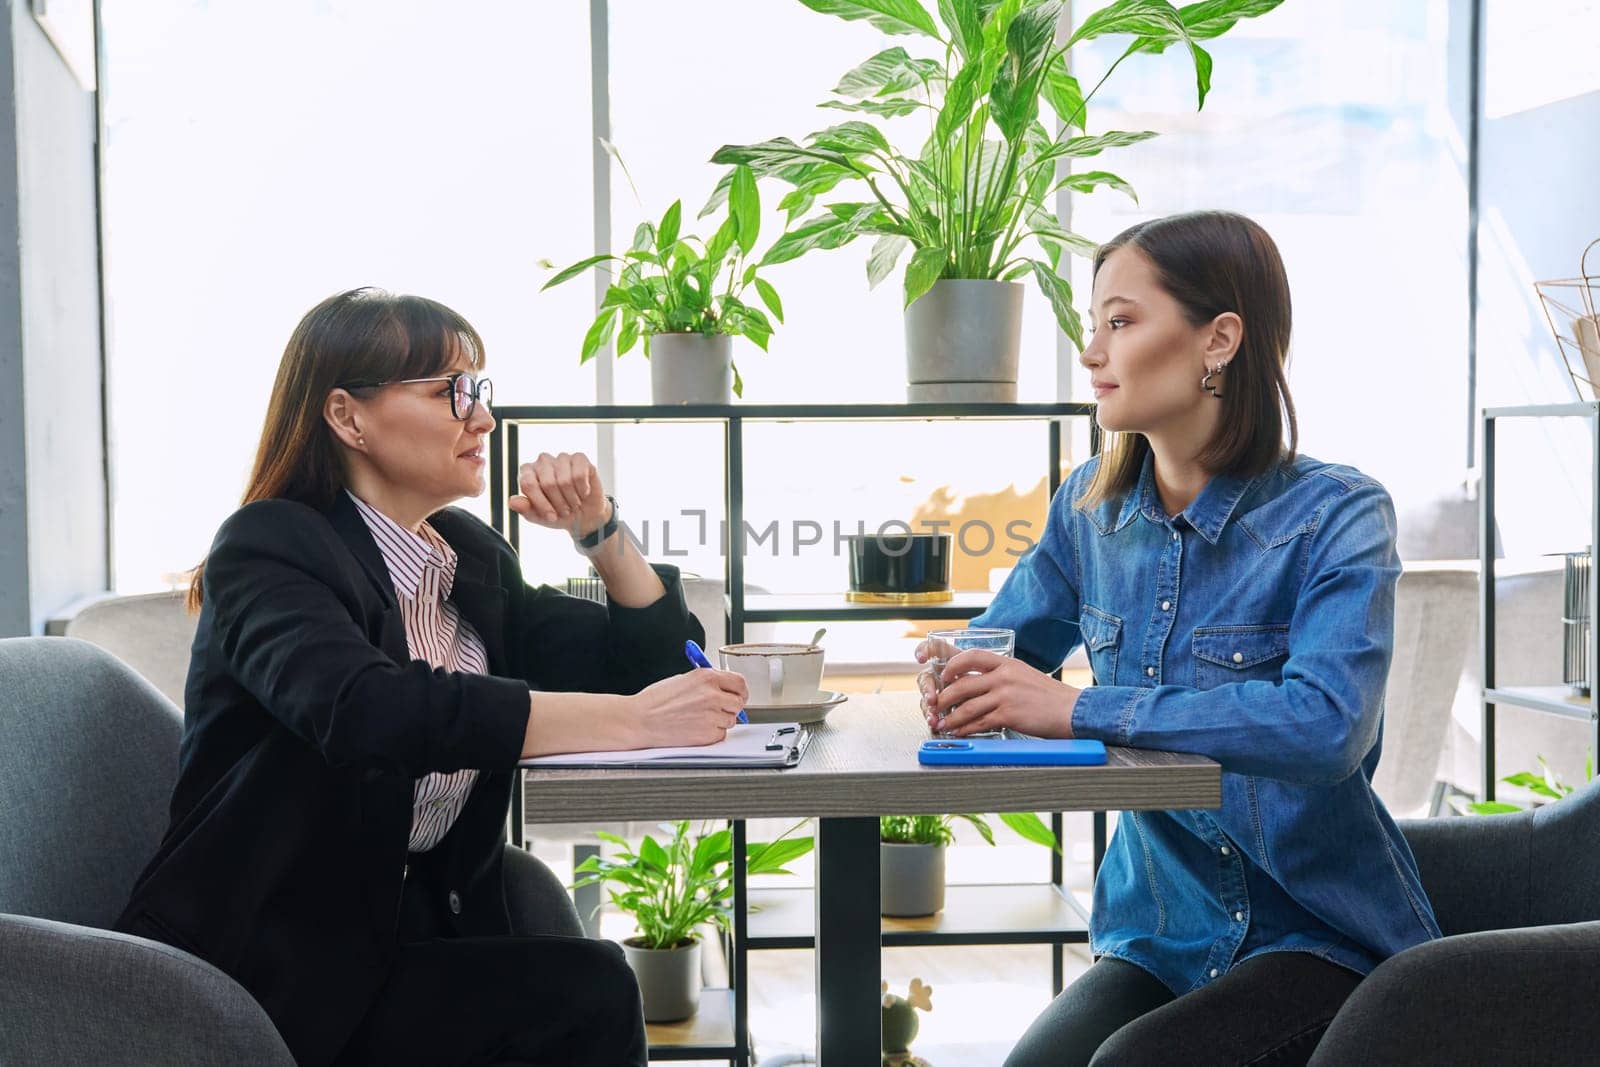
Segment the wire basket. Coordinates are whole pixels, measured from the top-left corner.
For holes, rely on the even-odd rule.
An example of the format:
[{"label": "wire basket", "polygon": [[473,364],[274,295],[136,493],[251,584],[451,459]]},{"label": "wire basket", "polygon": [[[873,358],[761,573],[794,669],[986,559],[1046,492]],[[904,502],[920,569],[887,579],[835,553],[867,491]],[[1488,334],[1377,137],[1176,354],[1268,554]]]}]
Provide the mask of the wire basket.
[{"label": "wire basket", "polygon": [[1581,258],[1578,277],[1534,282],[1548,323],[1560,349],[1569,375],[1580,398],[1600,401],[1600,274],[1588,265],[1590,256],[1600,244],[1599,238],[1586,247]]}]

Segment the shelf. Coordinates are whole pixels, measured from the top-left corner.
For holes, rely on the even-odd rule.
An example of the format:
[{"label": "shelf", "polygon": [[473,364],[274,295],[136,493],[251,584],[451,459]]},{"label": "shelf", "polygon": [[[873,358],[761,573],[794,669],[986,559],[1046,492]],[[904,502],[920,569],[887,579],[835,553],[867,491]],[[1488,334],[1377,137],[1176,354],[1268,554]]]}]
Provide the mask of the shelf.
[{"label": "shelf", "polygon": [[1581,401],[1558,404],[1524,405],[1487,408],[1483,409],[1483,416],[1490,420],[1501,418],[1524,417],[1572,417],[1583,416],[1594,417],[1600,414],[1600,403],[1593,401]]},{"label": "shelf", "polygon": [[705,988],[700,994],[698,1012],[689,1019],[673,1023],[650,1023],[646,1025],[651,1061],[725,1059],[735,1056],[733,991],[725,988]]},{"label": "shelf", "polygon": [[[945,908],[932,917],[881,919],[883,947],[1077,943],[1087,943],[1087,916],[1081,905],[1062,889],[1048,882],[990,885],[948,885]],[[813,947],[815,898],[811,887],[750,890],[749,947],[753,949],[793,949]]]},{"label": "shelf", "polygon": [[984,403],[980,404],[945,403],[911,404],[780,405],[752,404],[662,406],[648,405],[527,406],[496,407],[494,414],[502,423],[569,422],[593,423],[612,422],[704,422],[738,418],[748,421],[903,421],[959,419],[994,420],[1030,420],[1090,416],[1096,411],[1096,404],[1065,402],[1025,404]]},{"label": "shelf", "polygon": [[970,619],[985,610],[993,598],[992,592],[955,592],[952,600],[938,604],[896,605],[849,603],[843,594],[756,594],[745,596],[744,622],[825,621],[856,621],[922,619]]},{"label": "shelf", "polygon": [[1592,697],[1577,695],[1567,686],[1501,687],[1485,690],[1483,700],[1492,704],[1517,706],[1584,720],[1592,718],[1594,714]]}]

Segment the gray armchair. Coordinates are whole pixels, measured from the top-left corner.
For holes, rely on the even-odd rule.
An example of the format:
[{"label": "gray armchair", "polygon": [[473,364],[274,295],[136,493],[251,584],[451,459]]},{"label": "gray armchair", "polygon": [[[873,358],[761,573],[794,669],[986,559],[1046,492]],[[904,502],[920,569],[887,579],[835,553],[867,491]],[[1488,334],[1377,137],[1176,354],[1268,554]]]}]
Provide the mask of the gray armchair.
[{"label": "gray armchair", "polygon": [[[182,725],[179,711],[150,684],[103,649],[80,640],[47,637],[0,640],[0,961],[0,1063],[58,1064],[107,1063],[182,1065],[228,1062],[292,1066],[293,1060],[268,1017],[243,988],[207,962],[163,944],[108,930],[165,829]],[[577,914],[557,878],[533,857],[508,847],[504,873],[514,928],[521,933],[581,934]]]},{"label": "gray armchair", "polygon": [[1318,1067],[1423,1063],[1596,1062],[1600,1052],[1600,847],[1600,785],[1600,781],[1562,800],[1522,814],[1401,822],[1445,937],[1391,957],[1362,982],[1334,1020],[1311,1062]]}]

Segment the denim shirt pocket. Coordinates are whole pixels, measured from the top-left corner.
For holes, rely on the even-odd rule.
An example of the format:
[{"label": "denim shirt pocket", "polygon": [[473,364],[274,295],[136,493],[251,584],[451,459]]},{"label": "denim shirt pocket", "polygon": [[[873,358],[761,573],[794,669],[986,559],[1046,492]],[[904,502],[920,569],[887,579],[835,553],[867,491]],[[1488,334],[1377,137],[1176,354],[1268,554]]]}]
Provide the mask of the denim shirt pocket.
[{"label": "denim shirt pocket", "polygon": [[1122,625],[1120,618],[1086,604],[1082,608],[1080,624],[1095,683],[1099,685],[1114,685]]},{"label": "denim shirt pocket", "polygon": [[1231,683],[1258,680],[1278,681],[1281,676],[1281,667],[1288,654],[1288,625],[1263,624],[1250,626],[1221,626],[1196,628],[1192,639],[1196,688],[1204,690]]}]

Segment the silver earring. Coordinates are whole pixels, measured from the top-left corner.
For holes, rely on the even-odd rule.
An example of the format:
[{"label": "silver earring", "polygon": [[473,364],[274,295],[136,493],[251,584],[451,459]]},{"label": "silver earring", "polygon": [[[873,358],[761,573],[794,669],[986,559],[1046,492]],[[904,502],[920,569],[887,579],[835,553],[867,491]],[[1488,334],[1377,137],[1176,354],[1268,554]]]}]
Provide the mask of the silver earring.
[{"label": "silver earring", "polygon": [[1221,374],[1226,367],[1227,363],[1220,363],[1208,371],[1201,379],[1200,385],[1203,391],[1209,393],[1217,399],[1221,399],[1223,395],[1210,381],[1213,376]]},{"label": "silver earring", "polygon": [[358,444],[364,447],[366,443],[364,436],[358,437]]}]

